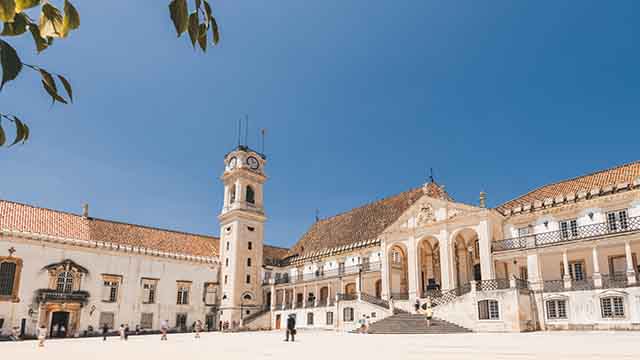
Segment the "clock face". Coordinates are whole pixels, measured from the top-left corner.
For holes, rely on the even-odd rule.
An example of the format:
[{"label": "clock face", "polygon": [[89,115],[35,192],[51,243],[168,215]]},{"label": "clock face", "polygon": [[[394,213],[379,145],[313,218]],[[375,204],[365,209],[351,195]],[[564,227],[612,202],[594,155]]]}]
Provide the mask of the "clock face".
[{"label": "clock face", "polygon": [[236,157],[232,157],[228,162],[228,169],[231,170],[235,169],[237,165],[237,159]]},{"label": "clock face", "polygon": [[247,165],[253,170],[257,170],[259,167],[259,163],[258,159],[252,156],[251,156],[247,158]]}]

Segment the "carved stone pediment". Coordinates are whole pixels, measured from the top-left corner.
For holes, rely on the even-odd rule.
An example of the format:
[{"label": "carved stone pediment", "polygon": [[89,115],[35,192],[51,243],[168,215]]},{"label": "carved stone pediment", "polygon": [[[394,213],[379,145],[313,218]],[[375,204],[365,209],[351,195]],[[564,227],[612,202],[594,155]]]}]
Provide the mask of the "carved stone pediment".
[{"label": "carved stone pediment", "polygon": [[418,214],[417,215],[417,225],[419,226],[423,226],[431,224],[436,222],[435,211],[432,205],[428,203],[424,203],[421,207]]}]

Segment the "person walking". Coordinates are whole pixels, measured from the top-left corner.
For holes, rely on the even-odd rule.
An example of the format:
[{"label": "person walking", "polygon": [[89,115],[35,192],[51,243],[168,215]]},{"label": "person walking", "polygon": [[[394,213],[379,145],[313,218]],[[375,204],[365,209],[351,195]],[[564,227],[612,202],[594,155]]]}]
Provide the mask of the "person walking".
[{"label": "person walking", "polygon": [[418,299],[417,298],[414,305],[415,309],[415,313],[418,314],[420,309],[421,303],[420,305],[420,300]]},{"label": "person walking", "polygon": [[45,326],[43,325],[41,325],[37,332],[38,342],[38,347],[44,347],[44,343],[46,339],[47,334],[47,330]]},{"label": "person walking", "polygon": [[124,331],[124,340],[127,341],[128,341],[128,337],[130,332],[130,329],[128,324],[126,324],[123,331]]},{"label": "person walking", "polygon": [[287,320],[286,338],[285,341],[289,341],[289,336],[291,336],[291,341],[293,342],[295,341],[296,329],[296,322],[294,317],[290,314]]},{"label": "person walking", "polygon": [[121,324],[118,330],[119,335],[120,339],[120,340],[124,340],[124,324]]},{"label": "person walking", "polygon": [[197,320],[195,323],[194,328],[195,326],[195,338],[200,338],[200,333],[202,330],[202,324],[201,320]]},{"label": "person walking", "polygon": [[363,334],[365,333],[366,325],[366,315],[363,314],[362,320],[361,318],[358,322],[358,325],[359,323],[358,333]]},{"label": "person walking", "polygon": [[433,312],[430,301],[427,301],[426,305],[425,314],[426,319],[427,323],[427,327],[430,327],[431,325],[431,321],[433,316]]},{"label": "person walking", "polygon": [[102,327],[103,342],[107,340],[107,336],[108,334],[109,328],[107,324],[108,323],[104,323]]},{"label": "person walking", "polygon": [[162,340],[166,341],[167,339],[168,324],[168,320],[163,320],[161,323],[160,329],[161,331],[161,342]]}]

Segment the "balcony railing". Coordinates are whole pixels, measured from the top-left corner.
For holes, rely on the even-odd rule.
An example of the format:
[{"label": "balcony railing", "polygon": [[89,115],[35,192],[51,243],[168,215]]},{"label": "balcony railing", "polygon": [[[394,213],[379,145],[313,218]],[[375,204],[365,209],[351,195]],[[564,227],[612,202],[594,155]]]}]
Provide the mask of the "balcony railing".
[{"label": "balcony railing", "polygon": [[492,243],[492,251],[495,252],[532,247],[543,247],[577,240],[609,235],[620,235],[632,232],[640,231],[640,216],[635,217],[630,217],[622,221],[597,223],[536,234],[528,235],[496,241]]},{"label": "balcony railing", "polygon": [[55,302],[59,301],[70,302],[79,302],[84,304],[88,301],[89,297],[89,292],[85,291],[60,292],[56,290],[52,289],[37,289],[36,292],[37,299],[41,302],[47,302],[51,301]]},{"label": "balcony railing", "polygon": [[357,300],[357,296],[358,295],[354,294],[338,293],[337,296],[339,301],[350,301]]},{"label": "balcony railing", "polygon": [[294,277],[284,277],[276,278],[275,284],[281,284],[298,283],[310,281],[319,280],[342,277],[343,276],[358,274],[360,271],[365,272],[369,272],[380,271],[382,266],[382,262],[375,262],[371,263],[367,263],[346,267],[329,270],[321,270],[311,273],[300,274]]},{"label": "balcony railing", "polygon": [[476,291],[488,291],[506,289],[510,288],[510,283],[508,279],[493,279],[489,280],[482,280],[476,282]]}]

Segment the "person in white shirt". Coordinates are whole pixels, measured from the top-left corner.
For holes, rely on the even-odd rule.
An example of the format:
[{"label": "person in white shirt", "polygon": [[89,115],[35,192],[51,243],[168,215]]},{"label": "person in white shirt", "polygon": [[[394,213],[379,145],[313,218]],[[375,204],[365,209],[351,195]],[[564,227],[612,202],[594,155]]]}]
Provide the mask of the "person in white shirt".
[{"label": "person in white shirt", "polygon": [[43,325],[38,329],[37,333],[38,341],[38,347],[44,347],[44,343],[47,335],[47,331],[45,326]]}]

